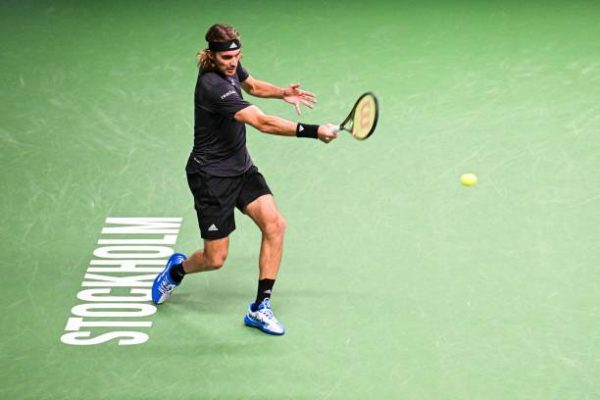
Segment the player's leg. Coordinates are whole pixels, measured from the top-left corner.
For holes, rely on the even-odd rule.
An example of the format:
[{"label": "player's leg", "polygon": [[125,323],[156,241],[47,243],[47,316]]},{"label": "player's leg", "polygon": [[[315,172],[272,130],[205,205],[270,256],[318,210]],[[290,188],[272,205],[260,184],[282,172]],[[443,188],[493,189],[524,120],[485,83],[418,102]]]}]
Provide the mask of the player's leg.
[{"label": "player's leg", "polygon": [[180,285],[185,275],[199,272],[216,270],[222,267],[227,257],[229,241],[228,237],[212,240],[204,240],[204,249],[196,251],[188,258],[184,255],[180,253],[173,254],[169,259],[165,268],[156,278],[153,284],[152,293],[152,298],[155,303],[160,304],[167,300],[175,288]]},{"label": "player's leg", "polygon": [[188,178],[188,184],[193,195],[201,236],[204,240],[204,249],[195,252],[189,259],[184,254],[176,253],[170,257],[165,268],[155,279],[152,288],[152,299],[155,303],[160,304],[167,300],[175,288],[179,285],[186,274],[204,271],[215,270],[222,267],[227,257],[229,242],[228,235],[235,230],[234,210],[239,191],[243,184],[243,178],[226,178],[214,177],[199,173],[189,173]]},{"label": "player's leg", "polygon": [[185,274],[215,270],[220,269],[224,264],[228,254],[229,237],[213,240],[204,240],[204,248],[193,253],[189,258],[182,262],[182,267]]},{"label": "player's leg", "polygon": [[180,253],[175,253],[170,257],[164,270],[156,278],[153,284],[152,293],[152,298],[155,303],[160,304],[167,300],[175,288],[180,285],[185,275],[192,273],[215,270],[219,269],[223,266],[227,256],[229,239],[226,237],[221,239],[209,240],[204,240],[204,249],[195,252],[188,258],[184,255]]},{"label": "player's leg", "polygon": [[246,207],[245,212],[257,225],[261,231],[262,235],[259,263],[259,279],[268,279],[275,280],[279,270],[283,252],[283,246],[286,227],[286,221],[278,209],[272,195],[263,195],[255,200]]},{"label": "player's leg", "polygon": [[259,281],[256,300],[250,307],[244,319],[246,325],[257,328],[269,334],[281,335],[285,333],[285,328],[276,318],[271,309],[270,299],[275,281],[279,270],[283,252],[283,245],[286,227],[286,221],[279,211],[271,194],[266,194],[251,202],[245,209],[246,214],[252,218],[262,232],[262,236],[259,263]]},{"label": "player's leg", "polygon": [[254,165],[244,175],[244,183],[236,204],[236,207],[252,218],[262,232],[262,237],[259,262],[259,280],[256,301],[250,304],[248,311],[244,319],[246,325],[257,328],[269,334],[280,335],[285,334],[285,328],[278,322],[273,313],[270,304],[270,297],[280,265],[283,251],[283,242],[286,225],[285,220],[277,208],[270,189],[262,175]]}]

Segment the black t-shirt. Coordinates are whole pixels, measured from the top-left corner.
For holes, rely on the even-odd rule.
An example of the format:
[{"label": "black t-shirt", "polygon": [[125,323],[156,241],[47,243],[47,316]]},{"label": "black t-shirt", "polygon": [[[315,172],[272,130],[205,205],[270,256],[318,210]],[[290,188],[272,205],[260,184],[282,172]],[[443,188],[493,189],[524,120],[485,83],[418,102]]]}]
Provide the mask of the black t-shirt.
[{"label": "black t-shirt", "polygon": [[241,175],[249,169],[253,164],[246,146],[246,133],[245,124],[234,119],[234,114],[252,104],[243,99],[240,84],[249,77],[249,73],[239,63],[234,77],[224,76],[217,72],[199,72],[195,90],[195,112],[194,145],[187,168],[190,172],[197,170],[216,176],[224,177]]}]

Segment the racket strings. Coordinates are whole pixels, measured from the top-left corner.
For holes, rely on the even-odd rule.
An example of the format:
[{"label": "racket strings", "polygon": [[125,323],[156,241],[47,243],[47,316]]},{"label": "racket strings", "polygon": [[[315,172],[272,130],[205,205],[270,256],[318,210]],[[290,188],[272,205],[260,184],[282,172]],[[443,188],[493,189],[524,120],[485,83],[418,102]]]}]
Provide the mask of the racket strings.
[{"label": "racket strings", "polygon": [[359,139],[366,139],[374,130],[377,119],[378,111],[376,98],[371,94],[366,94],[360,98],[355,107],[354,114],[352,120],[352,135]]}]

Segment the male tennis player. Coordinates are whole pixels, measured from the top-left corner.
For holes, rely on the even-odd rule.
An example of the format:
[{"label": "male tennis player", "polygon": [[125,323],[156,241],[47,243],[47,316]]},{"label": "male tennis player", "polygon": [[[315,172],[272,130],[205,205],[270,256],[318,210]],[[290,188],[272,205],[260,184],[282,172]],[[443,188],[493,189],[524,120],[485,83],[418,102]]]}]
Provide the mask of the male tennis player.
[{"label": "male tennis player", "polygon": [[277,135],[319,139],[327,144],[338,136],[337,126],[332,124],[314,125],[294,122],[263,113],[260,109],[243,99],[241,89],[256,97],[283,99],[294,106],[299,115],[301,104],[310,108],[316,101],[315,95],[302,89],[296,84],[283,88],[253,78],[241,65],[241,45],[239,33],[228,25],[216,24],[209,29],[205,37],[209,47],[198,54],[199,73],[195,90],[195,113],[194,146],[186,167],[188,183],[193,196],[204,248],[187,257],[175,252],[169,259],[163,272],[155,279],[152,290],[152,300],[158,304],[164,303],[186,274],[220,269],[228,255],[229,235],[235,230],[234,211],[236,207],[251,218],[261,230],[262,236],[259,260],[259,279],[256,299],[249,307],[244,319],[246,325],[274,335],[284,335],[285,329],[272,312],[270,298],[281,262],[286,222],[278,209],[265,179],[253,163],[246,146],[246,123],[263,132]]}]

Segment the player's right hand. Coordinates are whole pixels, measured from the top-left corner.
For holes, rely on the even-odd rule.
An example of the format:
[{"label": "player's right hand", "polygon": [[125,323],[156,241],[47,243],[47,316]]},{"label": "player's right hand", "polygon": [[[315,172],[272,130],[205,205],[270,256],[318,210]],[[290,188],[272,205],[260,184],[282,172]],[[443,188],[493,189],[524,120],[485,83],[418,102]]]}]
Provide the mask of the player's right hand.
[{"label": "player's right hand", "polygon": [[339,127],[338,125],[327,123],[329,124],[320,125],[318,129],[318,139],[325,143],[328,143],[337,138],[339,134]]}]

